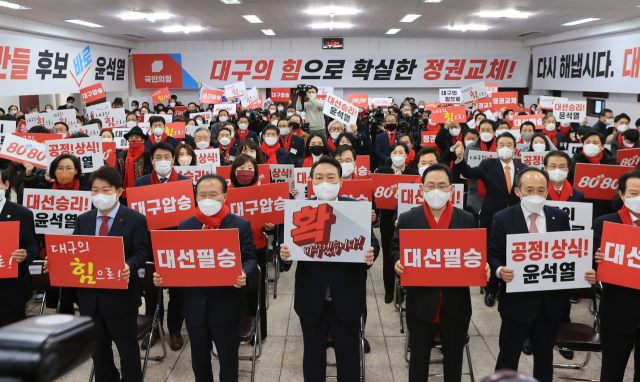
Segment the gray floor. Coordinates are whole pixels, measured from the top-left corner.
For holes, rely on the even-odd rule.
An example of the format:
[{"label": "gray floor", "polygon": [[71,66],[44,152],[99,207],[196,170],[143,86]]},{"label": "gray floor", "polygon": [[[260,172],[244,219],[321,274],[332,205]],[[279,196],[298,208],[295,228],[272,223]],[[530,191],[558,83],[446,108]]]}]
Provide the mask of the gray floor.
[{"label": "gray floor", "polygon": [[[274,300],[271,286],[268,314],[268,337],[263,346],[263,354],[257,363],[256,381],[303,381],[302,368],[303,344],[299,320],[293,309],[294,268],[289,272],[281,275],[278,285],[278,297]],[[368,320],[365,334],[371,346],[371,353],[366,355],[366,381],[408,381],[408,365],[404,359],[405,335],[400,333],[398,313],[393,304],[385,304],[382,277],[382,256],[371,269],[367,287]],[[473,316],[469,331],[470,337],[470,348],[474,372],[477,382],[493,371],[499,350],[498,339],[501,320],[496,307],[489,308],[484,305],[483,297],[477,287],[472,289]],[[167,343],[168,355],[162,362],[149,361],[146,381],[192,381],[191,355],[186,328],[182,330],[186,346],[180,351],[171,351]],[[555,376],[595,379],[599,378],[601,361],[600,354],[594,354],[584,370],[556,370]],[[586,300],[573,305],[571,317],[574,322],[591,324],[593,315],[589,313]],[[87,362],[62,378],[61,381],[87,381],[92,363]],[[532,373],[533,357],[522,354],[520,361],[520,370],[525,373]],[[624,381],[632,382],[633,378],[633,357],[630,358]],[[37,304],[31,301],[29,315],[38,314]],[[580,363],[585,359],[585,354],[577,354],[573,362]],[[432,365],[431,372],[442,372],[442,365]],[[249,361],[240,361],[241,369],[250,369]],[[152,355],[161,353],[161,346],[157,344],[152,350]],[[215,381],[219,381],[216,373],[219,368],[214,359],[213,364]],[[240,381],[250,381],[249,374],[241,374]],[[241,353],[249,354],[249,346],[241,346]],[[556,362],[566,362],[556,350]],[[327,375],[335,375],[335,368],[329,366]],[[114,346],[117,367],[120,363]],[[432,358],[441,357],[435,350]],[[466,362],[462,370],[468,371]],[[469,381],[468,377],[463,376],[463,381]]]}]

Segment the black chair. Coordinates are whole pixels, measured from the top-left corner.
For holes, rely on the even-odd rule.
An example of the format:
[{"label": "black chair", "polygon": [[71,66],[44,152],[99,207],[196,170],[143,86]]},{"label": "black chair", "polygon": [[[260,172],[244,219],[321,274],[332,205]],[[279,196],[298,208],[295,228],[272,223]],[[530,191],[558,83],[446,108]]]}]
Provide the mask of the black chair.
[{"label": "black chair", "polygon": [[58,301],[56,309],[56,314],[58,314],[60,309],[61,300],[62,292],[62,287],[57,287],[51,286],[49,273],[43,273],[43,266],[46,260],[34,260],[29,266],[29,270],[31,277],[32,286],[34,290],[42,290],[43,294],[42,303],[41,301],[39,315],[42,315],[46,303],[47,291],[58,290]]},{"label": "black chair", "polygon": [[[473,372],[472,363],[469,346],[469,336],[467,335],[465,347],[469,369],[469,372],[463,372],[462,375],[469,375],[471,382],[475,381]],[[407,333],[405,343],[405,359],[408,364],[410,360],[409,355],[409,340],[410,334],[407,329]],[[436,336],[434,340],[434,344],[433,348],[442,349],[442,344],[440,334],[440,330],[437,330]],[[444,361],[441,359],[430,359],[430,364],[442,363]],[[440,377],[444,376],[444,374],[429,374],[429,377]]]},{"label": "black chair", "polygon": [[405,293],[404,289],[401,285],[400,277],[396,273],[395,278],[396,309],[399,313],[400,327],[400,332],[403,333],[405,332],[404,327],[404,319],[406,316],[405,307],[402,306],[405,300]]},{"label": "black chair", "polygon": [[[275,231],[276,238],[273,248],[268,248],[268,236],[265,232],[265,235],[267,240],[267,266],[265,270],[266,274],[267,289],[269,284],[274,284],[274,299],[278,298],[277,297],[277,288],[278,280],[280,276],[280,267],[279,258],[276,253],[275,248],[280,244],[277,240],[279,237],[279,228],[277,225]],[[275,273],[273,279],[269,279],[269,270],[268,264],[274,263]],[[266,298],[265,305],[267,310],[269,306],[269,300],[270,299]],[[265,294],[268,295],[268,288]]]},{"label": "black chair", "polygon": [[[360,379],[364,382],[365,380],[365,362],[364,339],[364,332],[365,328],[364,321],[364,313],[360,318],[360,334],[359,338],[360,344],[360,351],[361,371],[361,375]],[[329,331],[326,346],[326,348],[334,348],[333,341],[332,337]],[[331,362],[327,361],[327,366],[333,366],[331,367],[337,366],[335,362]],[[337,376],[327,376],[326,379],[337,379]]]}]

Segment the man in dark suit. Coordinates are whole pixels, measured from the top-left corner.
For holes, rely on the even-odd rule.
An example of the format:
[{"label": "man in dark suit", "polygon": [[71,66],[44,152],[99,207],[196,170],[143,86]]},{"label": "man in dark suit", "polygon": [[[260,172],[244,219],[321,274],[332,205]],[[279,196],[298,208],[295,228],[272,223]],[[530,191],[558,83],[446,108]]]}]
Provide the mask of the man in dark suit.
[{"label": "man in dark suit", "polygon": [[291,155],[292,163],[297,163],[297,160],[304,159],[305,149],[305,140],[300,136],[295,135],[291,132],[292,128],[292,122],[284,118],[278,121],[278,127],[280,131],[280,135],[279,142],[282,148],[286,151]]},{"label": "man in dark suit", "polygon": [[[360,381],[359,343],[360,319],[366,308],[366,273],[379,254],[379,245],[371,229],[371,246],[364,257],[365,263],[320,262],[302,261],[297,264],[295,287],[294,308],[300,319],[303,334],[304,348],[303,367],[304,381],[309,382],[326,380],[326,341],[330,331],[336,351],[337,374],[340,381]],[[338,195],[342,182],[342,167],[336,159],[322,156],[312,167],[310,172],[316,196],[320,200],[356,201],[356,200]],[[279,253],[284,263],[285,271],[289,270],[292,262],[288,260],[291,255],[286,245],[281,244]],[[282,243],[284,239],[281,233],[279,242]],[[323,184],[322,188],[316,187]]]},{"label": "man in dark suit", "polygon": [[75,98],[71,96],[69,96],[68,98],[67,96],[66,104],[58,107],[58,110],[72,109],[74,108]]},{"label": "man in dark suit", "polygon": [[592,127],[605,137],[609,134],[608,131],[608,127],[614,125],[614,116],[612,110],[608,109],[602,109],[598,115],[599,120]]},{"label": "man in dark suit", "polygon": [[[239,325],[241,318],[249,312],[244,286],[250,281],[256,269],[255,247],[250,224],[247,220],[230,213],[229,207],[225,204],[227,185],[223,177],[211,174],[207,174],[198,180],[196,187],[198,205],[195,216],[181,222],[177,230],[230,229],[238,229],[242,266],[242,274],[238,276],[236,284],[232,287],[185,287],[184,315],[191,345],[191,354],[193,371],[197,382],[213,382],[211,361],[212,341],[216,344],[220,362],[220,381],[229,382],[238,380]],[[163,284],[161,275],[156,272],[154,276],[154,284],[159,287]]]},{"label": "man in dark suit", "polygon": [[[467,179],[480,179],[484,185],[486,192],[479,215],[481,227],[487,228],[487,237],[490,236],[494,214],[519,202],[519,198],[515,193],[514,182],[515,176],[527,166],[512,159],[516,145],[516,141],[512,134],[505,132],[495,138],[495,149],[498,154],[498,158],[483,160],[477,167],[471,168],[464,159],[464,147],[461,141],[454,145],[456,151],[457,159],[454,169]],[[494,306],[499,287],[493,278],[485,288],[485,305]],[[487,122],[482,121],[480,126],[482,131],[487,128]]]},{"label": "man in dark suit", "polygon": [[[548,192],[549,176],[540,169],[529,167],[518,173],[515,179],[516,195],[522,202],[494,215],[492,229],[488,244],[488,258],[492,274],[500,279],[500,297],[498,309],[502,319],[499,342],[500,352],[497,359],[496,370],[507,369],[517,370],[521,350],[526,339],[530,336],[533,350],[534,361],[533,376],[541,382],[551,382],[553,375],[553,351],[565,305],[565,294],[563,290],[540,291],[513,293],[506,293],[506,283],[511,282],[515,276],[514,271],[506,267],[507,249],[507,235],[530,233],[541,233],[571,230],[567,213],[559,209],[544,205]],[[595,270],[585,272],[585,279],[595,285]]]},{"label": "man in dark suit", "polygon": [[[600,316],[600,336],[602,348],[602,356],[601,381],[622,382],[624,377],[625,371],[632,349],[636,349],[634,357],[634,381],[640,380],[640,354],[638,350],[640,346],[640,290],[607,283],[603,283],[599,310]],[[640,170],[634,170],[622,175],[619,180],[618,193],[624,201],[624,205],[620,211],[597,218],[593,223],[595,262],[600,263],[604,258],[601,245],[604,222],[629,225],[640,227]]]},{"label": "man in dark suit", "polygon": [[587,202],[582,191],[573,188],[567,178],[571,162],[571,159],[565,151],[555,150],[548,153],[544,159],[544,169],[550,177],[549,193],[546,200],[576,202]]},{"label": "man in dark suit", "polygon": [[[26,318],[26,304],[31,298],[33,294],[31,283],[31,278],[28,267],[38,255],[39,249],[36,239],[33,214],[29,209],[5,199],[5,193],[10,187],[6,170],[0,170],[0,182],[3,186],[0,190],[0,222],[18,221],[20,223],[19,244],[18,248],[5,248],[13,251],[11,255],[13,262],[18,263],[18,278],[10,278],[0,279],[0,327],[8,325]],[[9,262],[9,258],[4,258],[5,266]]]},{"label": "man in dark suit", "polygon": [[[444,372],[446,381],[460,381],[462,373],[463,353],[472,312],[470,292],[469,287],[406,287],[407,326],[411,334],[410,339],[411,358],[409,368],[409,381],[424,381],[429,373],[429,363],[436,332],[440,329],[444,359]],[[455,208],[449,199],[455,190],[451,187],[453,175],[448,167],[442,164],[432,164],[422,173],[424,204],[400,215],[391,244],[391,252],[395,259],[395,272],[402,277],[404,267],[400,261],[400,229],[472,229],[477,228],[473,215],[461,209]],[[485,263],[487,281],[490,276],[489,264]]]},{"label": "man in dark suit", "polygon": [[260,147],[264,157],[265,163],[270,164],[293,164],[290,153],[282,148],[280,143],[278,141],[280,137],[280,131],[277,126],[269,125],[264,128],[262,135],[262,143]]},{"label": "man in dark suit", "polygon": [[156,143],[161,142],[166,142],[172,146],[174,149],[181,143],[178,139],[168,136],[165,131],[166,126],[164,117],[159,116],[149,117],[149,121],[151,132],[149,135],[149,139],[145,141],[145,149],[150,150],[151,146]]},{"label": "man in dark suit", "polygon": [[395,142],[400,134],[397,131],[397,116],[394,114],[387,114],[383,125],[385,129],[383,133],[376,134],[375,145],[375,149],[378,160],[378,167],[384,167],[386,159],[390,157],[391,147]]}]

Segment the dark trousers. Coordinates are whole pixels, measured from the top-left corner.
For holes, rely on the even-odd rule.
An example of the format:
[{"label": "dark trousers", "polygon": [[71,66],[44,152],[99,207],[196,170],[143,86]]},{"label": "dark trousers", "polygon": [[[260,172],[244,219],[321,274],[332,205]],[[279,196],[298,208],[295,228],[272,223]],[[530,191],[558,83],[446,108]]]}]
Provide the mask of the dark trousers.
[{"label": "dark trousers", "polygon": [[622,382],[625,373],[625,369],[629,359],[631,351],[635,348],[634,359],[635,370],[633,382],[640,382],[640,330],[637,330],[633,333],[629,334],[619,331],[615,323],[602,318],[600,328],[600,335],[602,350],[602,356],[601,381],[612,382]]},{"label": "dark trousers", "polygon": [[[261,297],[260,306],[261,334],[261,338],[264,339],[267,337],[267,313],[265,303],[267,296],[266,274],[267,260],[267,247],[256,249],[257,262],[262,270],[261,275],[261,292],[260,299]],[[247,299],[251,315],[255,316],[256,311],[254,308],[257,304],[257,293],[246,292]]]},{"label": "dark trousers", "polygon": [[391,254],[390,248],[390,244],[394,234],[395,226],[395,221],[393,221],[393,210],[381,210],[380,228],[383,256],[383,277],[385,292],[385,294],[394,294],[395,290],[395,277],[394,264],[395,266],[394,258]]},{"label": "dark trousers", "polygon": [[215,343],[220,363],[220,371],[219,378],[220,382],[238,382],[238,354],[240,341],[239,332],[239,321],[235,321],[229,324],[217,327],[209,315],[209,307],[205,308],[205,318],[200,326],[190,325],[187,321],[186,325],[191,345],[191,350],[192,366],[196,382],[213,382],[213,374],[211,362],[212,341]]},{"label": "dark trousers", "polygon": [[121,381],[120,374],[114,363],[114,355],[112,349],[112,341],[116,344],[121,361],[122,381],[130,382],[135,381],[141,381],[141,366],[140,353],[137,338],[137,312],[132,312],[116,317],[104,317],[102,313],[99,309],[99,305],[96,305],[96,309],[92,318],[95,324],[95,336],[96,342],[93,357],[95,372],[96,382],[102,382]]},{"label": "dark trousers", "polygon": [[[180,333],[184,319],[183,315],[184,289],[177,287],[168,287],[169,300],[168,304],[167,325],[169,333]],[[157,304],[158,293],[148,292],[144,292],[145,304],[145,315],[154,315]],[[161,302],[160,309],[160,313],[159,326],[162,327],[162,325],[164,314],[164,304]],[[164,296],[161,297],[163,300]]]},{"label": "dark trousers", "polygon": [[0,327],[2,327],[22,320],[26,318],[26,304],[21,304],[18,307],[10,310],[5,310],[0,312]]},{"label": "dark trousers", "polygon": [[[491,277],[484,288],[485,293],[490,294],[497,295],[499,291],[500,287],[499,280],[497,277]],[[480,228],[485,228],[486,232],[487,242],[489,242],[490,233],[491,231],[491,227],[489,227],[485,226],[481,221],[479,224]]]},{"label": "dark trousers", "polygon": [[74,303],[77,303],[77,288],[63,287],[56,289],[50,290],[46,292],[46,300],[45,304],[47,308],[56,309],[58,303],[58,299],[60,299],[60,307],[59,314],[75,314]]},{"label": "dark trousers", "polygon": [[445,382],[460,382],[461,380],[464,351],[469,325],[469,321],[465,324],[453,324],[449,319],[444,306],[440,313],[440,324],[428,323],[417,319],[410,315],[407,315],[407,327],[410,333],[409,344],[411,350],[411,354],[409,366],[409,382],[424,382],[428,380],[430,356],[437,330],[440,329],[440,335],[442,343],[444,379]]},{"label": "dark trousers", "polygon": [[326,344],[329,332],[331,332],[335,352],[337,367],[337,380],[343,382],[356,382],[360,380],[360,362],[359,343],[360,323],[359,319],[349,323],[343,323],[337,316],[332,302],[327,301],[319,319],[314,323],[300,319],[303,335],[304,346],[303,365],[303,373],[305,382],[324,382],[326,378]]},{"label": "dark trousers", "polygon": [[559,330],[560,322],[554,322],[550,321],[546,312],[543,301],[537,317],[530,323],[524,323],[510,319],[501,314],[502,322],[499,340],[500,351],[497,359],[496,370],[508,369],[513,370],[517,370],[519,360],[523,345],[526,339],[530,337],[534,360],[533,377],[542,382],[551,382],[553,375],[553,350]]}]

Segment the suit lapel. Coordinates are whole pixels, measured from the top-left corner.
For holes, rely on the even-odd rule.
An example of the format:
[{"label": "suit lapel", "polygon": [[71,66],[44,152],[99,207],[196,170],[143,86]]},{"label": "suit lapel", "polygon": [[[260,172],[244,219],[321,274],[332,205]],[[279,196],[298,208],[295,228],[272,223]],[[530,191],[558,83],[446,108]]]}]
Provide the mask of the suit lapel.
[{"label": "suit lapel", "polygon": [[96,222],[98,210],[99,209],[95,208],[91,210],[90,209],[90,214],[87,216],[90,216],[90,221],[89,221],[87,226],[88,234],[90,235],[94,235],[96,230]]},{"label": "suit lapel", "polygon": [[500,186],[500,187],[507,195],[509,194],[507,186],[505,172],[502,166],[500,159],[497,159],[494,163],[494,172],[496,173],[496,177]]},{"label": "suit lapel", "polygon": [[522,208],[518,203],[517,208],[516,206],[512,207],[513,215],[512,223],[516,226],[515,227],[516,232],[523,233],[527,233],[529,232]]},{"label": "suit lapel", "polygon": [[0,222],[7,221],[11,220],[11,215],[14,208],[13,203],[7,200],[4,206],[0,212]]},{"label": "suit lapel", "polygon": [[[124,225],[124,221],[122,220],[126,217],[126,213],[123,205],[120,205],[120,206],[117,213],[115,217],[108,236],[120,236],[118,234],[121,229]],[[94,223],[95,221],[97,219],[94,219]]]},{"label": "suit lapel", "polygon": [[416,220],[415,224],[417,224],[416,230],[417,229],[428,229],[430,228],[424,211],[424,207],[421,205],[419,205],[420,212],[419,213]]}]

